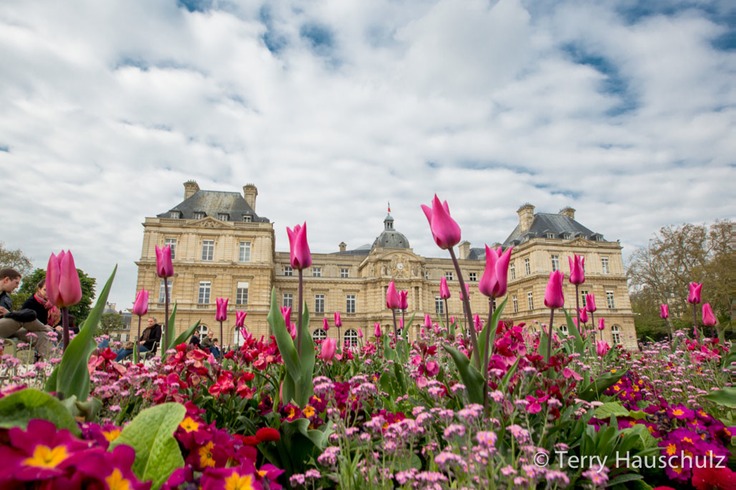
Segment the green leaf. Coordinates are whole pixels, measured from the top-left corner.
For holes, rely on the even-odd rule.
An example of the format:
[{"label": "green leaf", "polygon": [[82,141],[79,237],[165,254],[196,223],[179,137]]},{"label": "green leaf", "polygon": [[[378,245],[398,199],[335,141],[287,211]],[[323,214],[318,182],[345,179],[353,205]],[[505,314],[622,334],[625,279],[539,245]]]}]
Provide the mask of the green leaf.
[{"label": "green leaf", "polygon": [[[486,359],[485,355],[486,345],[488,345],[490,351],[488,357],[489,360],[493,352],[498,323],[508,299],[507,296],[500,305],[495,309],[490,322],[485,324],[483,329],[480,333],[478,338],[480,343],[480,359]],[[487,343],[485,337],[490,336]]]},{"label": "green leaf", "polygon": [[[612,487],[626,483],[625,488],[641,488],[643,487],[634,486],[634,482],[638,481],[643,479],[643,476],[637,473],[627,473],[618,476],[612,479],[607,483],[607,487]],[[647,488],[646,486],[642,488]]]},{"label": "green leaf", "polygon": [[591,401],[597,399],[599,395],[603,393],[607,388],[613,385],[620,380],[622,376],[626,373],[626,370],[622,370],[615,373],[608,372],[601,376],[600,376],[593,382],[580,390],[578,397],[586,401]]},{"label": "green leaf", "polygon": [[60,363],[52,374],[46,386],[47,391],[55,391],[62,397],[69,397],[74,396],[81,401],[86,401],[90,392],[90,378],[88,368],[88,362],[92,353],[96,348],[95,335],[97,331],[117,269],[117,264],[103,288],[94,307],[81,327],[79,332],[69,344],[63,355]]},{"label": "green leaf", "polygon": [[475,367],[471,365],[467,356],[452,346],[448,345],[443,345],[444,349],[449,353],[455,363],[467,392],[469,401],[473,403],[483,404],[483,386],[485,381],[481,373]]},{"label": "green leaf", "polygon": [[110,443],[110,449],[122,444],[129,445],[135,450],[136,454],[133,470],[137,477],[142,481],[153,481],[153,488],[159,488],[177,468],[184,467],[184,461],[178,443],[173,435],[178,426],[184,418],[186,410],[183,405],[176,403],[165,403],[147,409],[141,412],[124,428],[119,437]]},{"label": "green leaf", "polygon": [[593,416],[600,419],[606,419],[611,417],[611,415],[615,415],[617,417],[624,417],[629,416],[630,412],[619,403],[617,402],[607,402],[602,405],[598,407],[594,410]]},{"label": "green leaf", "polygon": [[[301,369],[300,362],[296,347],[293,340],[286,327],[285,322],[278,305],[275,288],[273,288],[271,295],[271,305],[267,320],[271,328],[277,343],[278,348],[287,370],[294,382],[298,382]],[[292,400],[281,400],[285,403],[289,403]]]},{"label": "green leaf", "polygon": [[566,318],[566,322],[568,327],[568,331],[571,332],[574,338],[575,352],[579,354],[584,354],[586,341],[581,337],[579,330],[575,325],[571,316],[566,309],[562,308]]},{"label": "green leaf", "polygon": [[302,341],[301,350],[298,351],[300,370],[298,381],[296,385],[296,401],[301,408],[305,407],[308,403],[310,398],[313,394],[313,383],[315,360],[316,353],[313,339],[309,329],[310,317],[308,308],[305,302],[302,317]]},{"label": "green leaf", "polygon": [[[187,341],[192,335],[199,326],[202,320],[198,320],[198,321],[181,334],[174,340],[172,349],[177,345],[187,342]],[[175,307],[176,310],[176,304]]]},{"label": "green leaf", "polygon": [[164,353],[168,350],[173,348],[177,345],[174,341],[173,337],[175,333],[175,321],[178,303],[175,303],[172,311],[169,317],[169,320],[166,327],[166,337],[169,345],[166,345],[162,354],[162,358]]},{"label": "green leaf", "polygon": [[640,450],[644,450],[658,447],[658,441],[649,431],[646,425],[642,424],[636,424],[631,427],[621,430],[625,438],[633,437],[636,442],[632,447]]},{"label": "green leaf", "polygon": [[25,429],[31,419],[42,419],[50,421],[60,429],[66,429],[79,436],[80,430],[74,417],[67,407],[59,400],[50,394],[32,388],[28,388],[10,394],[0,399],[0,428],[20,427]]},{"label": "green leaf", "polygon": [[712,392],[702,397],[717,404],[723,406],[731,408],[736,408],[736,387],[726,387],[716,391]]}]

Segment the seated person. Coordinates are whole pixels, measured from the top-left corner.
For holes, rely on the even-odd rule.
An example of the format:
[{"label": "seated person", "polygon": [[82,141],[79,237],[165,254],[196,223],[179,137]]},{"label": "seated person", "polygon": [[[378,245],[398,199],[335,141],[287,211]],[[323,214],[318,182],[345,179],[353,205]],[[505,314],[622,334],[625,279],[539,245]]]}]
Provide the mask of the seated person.
[{"label": "seated person", "polygon": [[46,282],[45,279],[37,283],[35,293],[23,303],[21,309],[31,309],[36,312],[37,318],[40,322],[56,329],[57,332],[61,332],[61,327],[59,324],[61,317],[59,309],[48,301],[46,289]]},{"label": "seated person", "polygon": [[212,345],[212,341],[206,333],[203,333],[201,339],[201,347],[209,349]]},{"label": "seated person", "polygon": [[[156,317],[150,317],[148,320],[148,325],[141,335],[138,341],[139,351],[140,353],[147,352],[152,350],[155,342],[160,342],[162,333],[162,327],[156,321]],[[124,348],[116,352],[116,360],[114,361],[119,362],[133,353],[133,349]]]},{"label": "seated person", "polygon": [[28,334],[33,332],[37,337],[35,344],[37,350],[42,359],[48,360],[52,350],[53,345],[47,334],[53,330],[50,327],[37,319],[32,321],[23,322],[10,318],[1,318],[12,311],[12,300],[10,295],[19,285],[21,279],[21,275],[17,270],[10,268],[5,268],[0,270],[0,338],[16,338],[29,343],[31,340]]},{"label": "seated person", "polygon": [[198,349],[201,343],[200,338],[197,334],[197,332],[193,333],[190,339],[189,344]]},{"label": "seated person", "polygon": [[209,349],[211,354],[216,358],[220,358],[221,354],[220,348],[219,347],[219,343],[217,338],[214,338],[211,343]]}]

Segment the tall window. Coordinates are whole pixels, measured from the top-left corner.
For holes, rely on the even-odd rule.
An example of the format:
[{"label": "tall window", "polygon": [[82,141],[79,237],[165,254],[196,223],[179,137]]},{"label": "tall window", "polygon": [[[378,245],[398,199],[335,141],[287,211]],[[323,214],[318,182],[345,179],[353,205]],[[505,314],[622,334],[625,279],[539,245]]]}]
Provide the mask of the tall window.
[{"label": "tall window", "polygon": [[435,299],[435,306],[436,314],[439,315],[444,315],[444,301],[440,296],[436,296]]},{"label": "tall window", "polygon": [[218,219],[222,221],[229,221],[229,214],[225,213],[219,213],[218,215]]},{"label": "tall window", "polygon": [[291,293],[283,293],[283,297],[282,306],[291,308],[293,305],[293,294]]},{"label": "tall window", "polygon": [[322,277],[322,268],[320,267],[312,267],[312,276],[315,277]]},{"label": "tall window", "polygon": [[239,262],[251,262],[251,241],[241,241],[239,244]]},{"label": "tall window", "polygon": [[359,335],[355,329],[347,329],[344,335],[344,347],[354,347],[358,346]]},{"label": "tall window", "polygon": [[243,222],[247,222],[248,223],[252,222],[252,216],[248,215],[244,215],[243,218]]},{"label": "tall window", "polygon": [[[158,299],[158,303],[164,303],[165,301],[165,292],[164,279],[160,279],[160,285]],[[168,290],[169,302],[171,302],[171,295],[173,287],[173,282],[169,277],[168,284]]]},{"label": "tall window", "polygon": [[551,263],[552,271],[556,271],[559,270],[559,255],[554,254],[552,255],[551,256]]},{"label": "tall window", "polygon": [[511,263],[509,267],[509,275],[512,280],[516,279],[515,264],[516,263],[512,262]]},{"label": "tall window", "polygon": [[477,280],[477,273],[475,272],[469,272],[469,281],[474,282],[478,281]]},{"label": "tall window", "polygon": [[615,308],[615,304],[614,293],[613,291],[606,291],[606,293],[607,305],[609,309],[613,309]]},{"label": "tall window", "polygon": [[525,273],[526,275],[530,275],[531,273],[530,262],[529,258],[525,258],[524,261]]},{"label": "tall window", "polygon": [[513,295],[512,298],[513,311],[514,313],[518,313],[519,310],[518,305],[518,300],[516,295]]},{"label": "tall window", "polygon": [[290,265],[286,265],[285,267],[284,265],[284,276],[293,276],[293,270],[291,266]]},{"label": "tall window", "polygon": [[602,271],[603,274],[608,274],[610,273],[609,266],[609,261],[608,257],[601,257],[601,261]]},{"label": "tall window", "polygon": [[588,291],[586,290],[580,290],[581,300],[581,304],[584,309],[587,305],[586,300],[586,296],[588,293]]},{"label": "tall window", "polygon": [[450,281],[454,279],[454,273],[451,271],[447,271],[446,270],[445,275],[446,280]]},{"label": "tall window", "polygon": [[174,238],[166,238],[164,241],[164,246],[169,246],[171,250],[171,256],[172,260],[175,259],[176,255],[176,250],[177,240]]},{"label": "tall window", "polygon": [[325,298],[324,294],[318,294],[316,295],[315,296],[315,313],[324,313],[325,305]]},{"label": "tall window", "polygon": [[212,261],[214,257],[214,240],[202,240],[202,249],[201,260],[206,261]]},{"label": "tall window", "polygon": [[236,292],[236,305],[248,305],[248,294],[249,282],[238,282]]},{"label": "tall window", "polygon": [[568,329],[567,324],[563,324],[559,327],[561,331],[564,335],[569,335],[569,333]]},{"label": "tall window", "polygon": [[611,328],[612,337],[613,345],[617,345],[621,343],[620,330],[619,326],[614,324]]},{"label": "tall window", "polygon": [[355,313],[356,311],[356,295],[352,294],[350,294],[346,296],[346,313]]},{"label": "tall window", "polygon": [[200,304],[210,304],[211,285],[211,281],[202,281],[199,283],[198,302]]},{"label": "tall window", "polygon": [[327,338],[327,334],[325,330],[321,328],[320,328],[313,330],[312,336],[313,340],[318,341],[322,341],[326,339]]},{"label": "tall window", "polygon": [[340,277],[343,278],[348,278],[349,276],[349,268],[346,268],[344,267],[340,269]]},{"label": "tall window", "polygon": [[193,219],[201,219],[205,218],[205,213],[203,212],[194,212],[193,215]]},{"label": "tall window", "polygon": [[527,295],[528,301],[528,308],[530,311],[534,309],[533,292],[529,292]]}]

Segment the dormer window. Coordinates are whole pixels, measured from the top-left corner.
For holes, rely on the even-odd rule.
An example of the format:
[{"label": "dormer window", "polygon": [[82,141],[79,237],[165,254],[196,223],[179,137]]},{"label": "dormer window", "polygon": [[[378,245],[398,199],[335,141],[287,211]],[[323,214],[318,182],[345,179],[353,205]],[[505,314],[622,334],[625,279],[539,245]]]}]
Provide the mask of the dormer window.
[{"label": "dormer window", "polygon": [[249,223],[252,222],[252,216],[250,215],[244,215],[243,218],[243,222]]},{"label": "dormer window", "polygon": [[572,238],[572,235],[569,233],[563,233],[562,236],[562,238],[568,240]]},{"label": "dormer window", "polygon": [[170,211],[169,218],[174,219],[180,219],[181,217],[181,212],[179,211]]},{"label": "dormer window", "polygon": [[218,215],[218,219],[221,221],[229,221],[229,214],[225,213],[219,213]]},{"label": "dormer window", "polygon": [[195,211],[193,214],[193,219],[201,219],[205,218],[206,214],[203,212],[199,211]]},{"label": "dormer window", "polygon": [[546,233],[546,238],[549,239],[553,239],[555,238],[555,234],[550,232]]}]

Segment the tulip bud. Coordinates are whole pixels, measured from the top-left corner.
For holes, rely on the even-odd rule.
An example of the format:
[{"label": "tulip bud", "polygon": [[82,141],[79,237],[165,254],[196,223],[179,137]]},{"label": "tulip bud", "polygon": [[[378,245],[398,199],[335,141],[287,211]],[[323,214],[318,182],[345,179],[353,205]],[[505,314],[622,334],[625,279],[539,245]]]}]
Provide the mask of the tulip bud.
[{"label": "tulip bud", "polygon": [[424,322],[423,326],[427,328],[431,328],[432,324],[431,316],[429,314],[425,314]]},{"label": "tulip bud", "polygon": [[386,305],[388,309],[400,309],[400,298],[398,293],[396,289],[394,281],[391,281],[388,286],[386,294]]},{"label": "tulip bud", "polygon": [[689,285],[689,293],[687,299],[688,303],[695,304],[699,304],[701,301],[702,283],[691,282]]},{"label": "tulip bud", "polygon": [[397,293],[399,293],[399,309],[403,310],[407,310],[408,308],[408,290],[401,290]]},{"label": "tulip bud", "polygon": [[544,299],[544,305],[551,309],[562,308],[564,305],[563,284],[564,276],[563,272],[558,270],[551,273],[546,289]]},{"label": "tulip bud", "polygon": [[236,311],[236,327],[241,328],[245,327],[244,326],[245,319],[247,315],[247,312],[243,311]]},{"label": "tulip bud", "polygon": [[589,322],[588,321],[588,317],[586,309],[582,308],[579,309],[579,314],[580,322],[585,323]]},{"label": "tulip bud", "polygon": [[227,317],[227,308],[229,300],[228,298],[216,298],[216,312],[215,321],[226,321]]},{"label": "tulip bud", "polygon": [[473,317],[475,330],[478,332],[482,331],[483,327],[483,323],[479,314],[474,314]]},{"label": "tulip bud", "polygon": [[171,250],[170,246],[159,247],[157,244],[155,247],[156,257],[157,276],[163,278],[172,277],[174,274],[173,266],[171,256]]},{"label": "tulip bud", "polygon": [[583,284],[585,281],[584,265],[585,257],[574,254],[573,257],[568,257],[570,268],[570,283],[576,285]]},{"label": "tulip bud", "polygon": [[444,300],[451,298],[451,294],[448,286],[446,277],[442,276],[440,280],[440,298]]},{"label": "tulip bud", "polygon": [[587,294],[585,295],[586,305],[586,309],[587,311],[592,313],[596,311],[597,309],[594,294]]},{"label": "tulip bud", "polygon": [[428,220],[432,234],[436,244],[442,249],[449,249],[461,241],[461,230],[458,224],[454,221],[450,215],[449,207],[446,201],[440,202],[439,198],[435,194],[431,207],[424,205],[421,206]]},{"label": "tulip bud", "polygon": [[669,312],[668,305],[666,304],[661,304],[660,307],[660,317],[663,319],[667,319],[669,316]]},{"label": "tulip bud", "polygon": [[325,331],[329,330],[329,323],[327,318],[325,316],[323,319],[323,327],[322,327]]},{"label": "tulip bud", "polygon": [[321,348],[320,357],[323,361],[332,361],[335,356],[337,344],[336,339],[332,338],[327,338],[323,340]]},{"label": "tulip bud", "polygon": [[81,284],[72,253],[69,251],[66,252],[62,250],[57,256],[52,253],[49,259],[47,267],[46,282],[47,296],[49,301],[55,306],[62,308],[72,306],[80,302],[82,298]]},{"label": "tulip bud", "polygon": [[376,322],[375,324],[374,322],[374,335],[376,338],[380,338],[382,334],[381,326],[380,323]]},{"label": "tulip bud", "polygon": [[710,304],[705,302],[702,306],[702,321],[704,326],[712,327],[716,325],[717,319],[714,313]]},{"label": "tulip bud", "polygon": [[606,341],[602,340],[598,340],[596,343],[596,352],[599,357],[603,357],[609,352],[611,347],[609,345]]},{"label": "tulip bud", "polygon": [[149,293],[147,290],[143,289],[138,292],[133,308],[132,312],[136,315],[141,317],[147,314],[148,309]]},{"label": "tulip bud", "polygon": [[291,311],[291,307],[281,307],[280,310],[285,323],[288,329],[291,323],[290,318]]},{"label": "tulip bud", "polygon": [[341,316],[340,312],[334,312],[334,323],[337,328],[343,327],[342,326]]},{"label": "tulip bud", "polygon": [[364,335],[363,332],[362,328],[361,328],[359,329],[358,330],[358,337],[362,339]]},{"label": "tulip bud", "polygon": [[600,318],[598,324],[598,329],[599,331],[603,331],[605,328],[605,322],[604,318]]},{"label": "tulip bud", "polygon": [[311,254],[307,240],[307,226],[305,221],[303,225],[304,226],[296,225],[293,230],[287,227],[287,233],[290,244],[290,261],[292,268],[299,270],[307,268],[312,264],[312,259]]},{"label": "tulip bud", "polygon": [[479,284],[479,289],[482,294],[488,297],[497,298],[506,295],[508,270],[512,248],[508,248],[504,253],[500,246],[496,251],[485,245],[486,255],[486,264],[484,273]]}]

